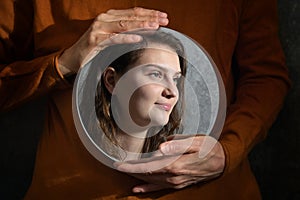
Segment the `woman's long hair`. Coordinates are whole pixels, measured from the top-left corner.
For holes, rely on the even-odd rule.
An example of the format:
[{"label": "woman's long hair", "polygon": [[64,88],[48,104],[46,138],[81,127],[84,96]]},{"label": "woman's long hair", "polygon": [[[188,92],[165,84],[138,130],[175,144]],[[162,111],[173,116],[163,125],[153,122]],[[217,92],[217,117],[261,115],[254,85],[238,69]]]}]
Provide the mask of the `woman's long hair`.
[{"label": "woman's long hair", "polygon": [[[143,38],[142,42],[131,44],[119,44],[108,47],[104,50],[107,55],[113,55],[123,51],[125,48],[130,50],[116,59],[108,66],[114,68],[117,74],[122,75],[129,70],[131,66],[135,64],[149,44],[160,44],[170,47],[178,56],[182,75],[177,85],[179,92],[179,97],[177,102],[170,115],[168,123],[162,127],[162,129],[155,135],[148,133],[149,137],[146,137],[141,153],[148,153],[157,150],[160,144],[165,141],[168,136],[175,134],[181,133],[181,117],[183,114],[183,105],[184,77],[186,73],[186,63],[184,57],[184,50],[180,41],[172,35],[164,32],[157,32],[153,33],[140,34]],[[118,127],[113,117],[111,107],[111,94],[105,87],[102,74],[101,80],[98,84],[95,99],[95,106],[97,118],[100,126],[108,140],[104,140],[120,147],[118,143],[116,135],[118,131]],[[104,144],[104,145],[108,149],[110,144]],[[105,150],[111,151],[110,149]]]}]

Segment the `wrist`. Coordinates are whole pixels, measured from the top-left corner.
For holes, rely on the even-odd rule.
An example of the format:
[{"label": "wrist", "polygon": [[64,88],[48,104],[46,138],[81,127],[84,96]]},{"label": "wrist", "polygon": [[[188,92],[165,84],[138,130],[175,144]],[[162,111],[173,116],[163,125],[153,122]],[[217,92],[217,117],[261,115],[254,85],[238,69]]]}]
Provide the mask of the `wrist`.
[{"label": "wrist", "polygon": [[78,62],[79,55],[78,57],[76,51],[72,51],[72,47],[62,52],[62,54],[58,56],[57,61],[58,68],[63,76],[67,76],[69,75],[76,74],[79,69],[79,60]]},{"label": "wrist", "polygon": [[74,72],[63,65],[58,62],[58,68],[60,72],[63,76],[68,76],[70,74],[74,74]]}]

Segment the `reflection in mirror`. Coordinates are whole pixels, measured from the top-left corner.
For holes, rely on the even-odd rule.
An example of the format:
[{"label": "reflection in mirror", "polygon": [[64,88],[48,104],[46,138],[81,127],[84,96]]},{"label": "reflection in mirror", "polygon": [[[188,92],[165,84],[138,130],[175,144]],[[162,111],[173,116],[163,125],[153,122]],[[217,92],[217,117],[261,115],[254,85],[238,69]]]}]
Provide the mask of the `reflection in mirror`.
[{"label": "reflection in mirror", "polygon": [[132,160],[154,156],[158,153],[157,149],[161,143],[167,140],[168,136],[176,134],[202,134],[213,135],[217,139],[224,121],[225,111],[225,94],[221,78],[213,62],[201,46],[182,34],[168,28],[161,28],[156,31],[144,31],[130,32],[143,36],[141,42],[132,44],[117,44],[107,47],[92,58],[80,71],[76,79],[73,92],[73,114],[77,130],[81,140],[89,152],[100,161],[111,167],[114,161]]},{"label": "reflection in mirror", "polygon": [[[115,45],[109,47],[104,50],[106,54],[114,54],[121,48],[131,49],[135,45],[135,50],[130,51],[122,55],[113,61],[103,72],[96,91],[95,106],[98,123],[104,133],[100,143],[101,148],[106,151],[109,155],[121,160],[127,160],[138,159],[142,156],[144,157],[150,153],[155,151],[161,143],[165,141],[168,136],[176,133],[180,133],[181,118],[183,111],[182,106],[183,82],[183,78],[186,72],[185,59],[180,55],[184,55],[183,47],[179,40],[170,34],[161,32],[157,34],[142,34],[143,39],[140,43]],[[182,102],[177,104],[178,100]]]}]

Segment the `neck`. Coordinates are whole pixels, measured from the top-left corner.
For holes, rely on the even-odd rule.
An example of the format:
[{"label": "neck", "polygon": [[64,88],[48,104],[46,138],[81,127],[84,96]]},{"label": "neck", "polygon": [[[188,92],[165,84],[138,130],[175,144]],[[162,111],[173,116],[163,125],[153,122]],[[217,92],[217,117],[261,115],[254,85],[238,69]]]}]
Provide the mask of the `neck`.
[{"label": "neck", "polygon": [[121,130],[119,130],[117,135],[117,139],[120,145],[125,152],[126,150],[126,156],[125,160],[129,160],[138,159],[140,158],[140,154],[142,150],[147,133],[147,130],[141,131],[143,132],[139,132],[128,134],[126,133]]}]

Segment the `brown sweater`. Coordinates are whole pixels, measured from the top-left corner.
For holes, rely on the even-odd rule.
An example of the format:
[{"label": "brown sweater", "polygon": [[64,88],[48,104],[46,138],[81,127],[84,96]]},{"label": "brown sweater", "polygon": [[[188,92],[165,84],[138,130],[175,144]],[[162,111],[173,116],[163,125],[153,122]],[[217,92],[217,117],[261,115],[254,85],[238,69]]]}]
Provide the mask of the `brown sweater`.
[{"label": "brown sweater", "polygon": [[[0,110],[4,111],[40,95],[49,94],[47,118],[38,149],[34,174],[31,186],[25,199],[137,199],[141,198],[176,199],[260,199],[260,193],[247,160],[247,155],[253,146],[263,139],[281,107],[290,84],[282,50],[278,39],[277,28],[276,0],[226,0],[184,0],[180,1],[168,0],[55,0],[32,1],[26,0],[20,1],[6,0],[0,2]],[[56,67],[56,58],[63,50],[75,42],[87,29],[96,15],[111,8],[129,8],[134,6],[140,6],[157,9],[167,12],[170,20],[169,27],[185,34],[199,42],[211,56],[220,70],[226,88],[228,103],[228,113],[220,140],[226,154],[226,167],[222,176],[210,182],[202,183],[180,190],[167,190],[140,195],[131,194],[131,188],[141,181],[106,167],[91,156],[83,146],[77,135],[72,117],[71,106],[72,86],[61,76]]]}]

